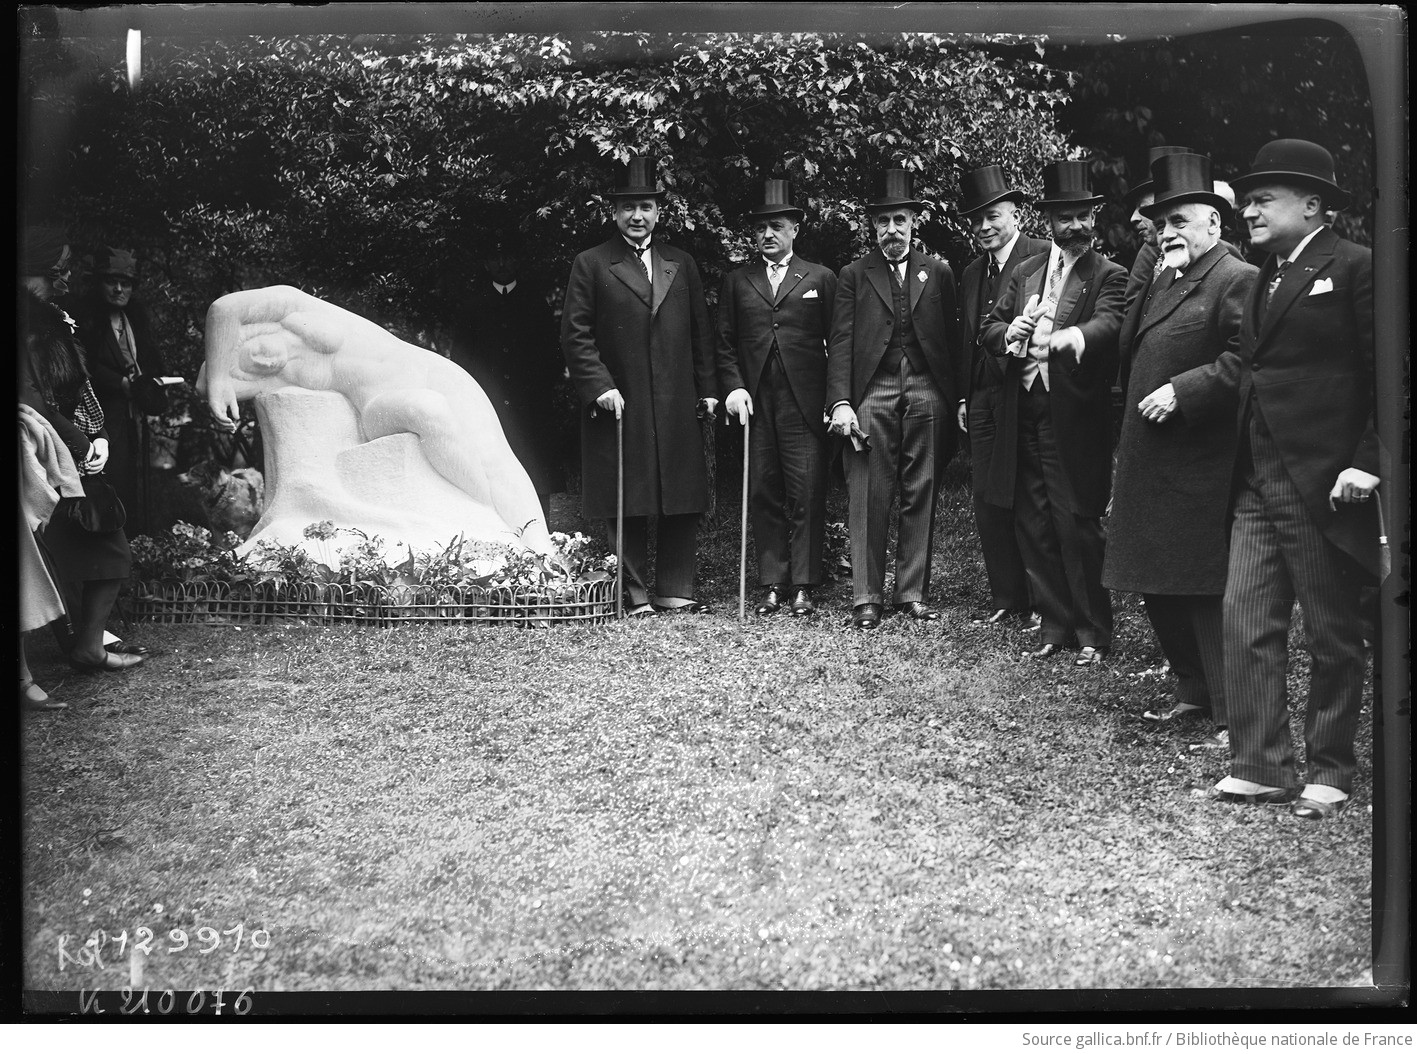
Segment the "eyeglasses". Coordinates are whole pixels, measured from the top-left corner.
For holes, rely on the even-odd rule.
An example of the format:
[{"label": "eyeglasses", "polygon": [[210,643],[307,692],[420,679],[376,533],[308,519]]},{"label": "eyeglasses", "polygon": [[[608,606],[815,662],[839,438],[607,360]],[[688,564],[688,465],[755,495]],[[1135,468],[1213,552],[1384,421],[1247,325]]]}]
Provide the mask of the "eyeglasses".
[{"label": "eyeglasses", "polygon": [[131,278],[116,276],[104,276],[101,280],[103,284],[120,288],[125,288],[132,289],[135,285],[135,281]]}]

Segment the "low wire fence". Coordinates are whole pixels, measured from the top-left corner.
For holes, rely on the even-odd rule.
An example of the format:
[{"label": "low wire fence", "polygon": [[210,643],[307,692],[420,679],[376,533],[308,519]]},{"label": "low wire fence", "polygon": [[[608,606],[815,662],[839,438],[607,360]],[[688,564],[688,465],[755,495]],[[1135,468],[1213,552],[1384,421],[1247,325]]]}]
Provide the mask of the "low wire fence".
[{"label": "low wire fence", "polygon": [[132,618],[167,624],[261,625],[349,623],[376,626],[416,623],[514,623],[530,625],[597,624],[613,620],[616,613],[615,580],[608,579],[543,588],[438,588],[365,584],[234,585],[223,582],[152,581],[138,583],[125,601]]}]

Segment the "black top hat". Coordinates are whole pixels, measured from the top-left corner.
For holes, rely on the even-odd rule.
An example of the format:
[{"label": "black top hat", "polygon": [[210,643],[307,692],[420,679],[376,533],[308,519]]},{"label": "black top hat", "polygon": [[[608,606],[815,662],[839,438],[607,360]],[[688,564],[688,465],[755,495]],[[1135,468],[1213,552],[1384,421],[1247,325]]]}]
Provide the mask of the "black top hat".
[{"label": "black top hat", "polygon": [[1130,189],[1125,200],[1126,205],[1134,208],[1140,197],[1154,189],[1154,183],[1151,173],[1156,163],[1161,157],[1181,153],[1190,153],[1189,148],[1184,146],[1164,145],[1149,148],[1147,167],[1147,178]]},{"label": "black top hat", "polygon": [[655,159],[645,155],[632,155],[628,162],[624,163],[617,162],[614,171],[614,182],[609,193],[609,197],[662,198],[668,193],[658,185]]},{"label": "black top hat", "polygon": [[984,208],[999,201],[1012,200],[1020,204],[1026,204],[1028,199],[1020,190],[1009,188],[1000,165],[990,164],[966,173],[961,180],[963,199],[959,211],[965,215]]},{"label": "black top hat", "polygon": [[926,207],[924,202],[913,197],[912,178],[908,170],[901,168],[891,168],[886,170],[878,185],[877,200],[867,203],[865,207],[868,212],[904,207],[919,211]]},{"label": "black top hat", "polygon": [[1250,172],[1230,180],[1237,193],[1245,193],[1250,187],[1269,182],[1284,184],[1296,183],[1302,187],[1320,189],[1326,206],[1337,209],[1345,208],[1351,199],[1349,195],[1336,184],[1333,158],[1330,152],[1316,143],[1298,139],[1279,139],[1266,144],[1257,154]]},{"label": "black top hat", "polygon": [[1153,163],[1152,172],[1155,188],[1155,198],[1152,204],[1141,209],[1142,213],[1150,219],[1155,219],[1169,207],[1186,203],[1199,203],[1211,206],[1218,211],[1223,222],[1229,222],[1231,209],[1225,198],[1215,192],[1211,171],[1211,160],[1204,155],[1192,153],[1176,153],[1160,157]]},{"label": "black top hat", "polygon": [[1085,161],[1056,161],[1045,166],[1042,173],[1044,193],[1037,203],[1041,207],[1097,205],[1105,201],[1102,196],[1093,194],[1090,184],[1090,164]]},{"label": "black top hat", "polygon": [[763,202],[748,213],[750,218],[757,219],[779,215],[787,216],[800,223],[804,217],[804,211],[792,204],[789,180],[772,178],[764,180]]}]

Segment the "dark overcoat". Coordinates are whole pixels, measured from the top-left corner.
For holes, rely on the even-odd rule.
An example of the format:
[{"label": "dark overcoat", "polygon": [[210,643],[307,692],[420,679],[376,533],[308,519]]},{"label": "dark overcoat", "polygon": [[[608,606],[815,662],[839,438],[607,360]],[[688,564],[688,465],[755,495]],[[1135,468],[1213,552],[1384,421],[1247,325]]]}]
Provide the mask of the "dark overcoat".
[{"label": "dark overcoat", "polygon": [[588,518],[613,518],[616,513],[617,448],[615,415],[595,407],[595,400],[610,389],[618,389],[624,399],[625,515],[632,516],[691,514],[708,510],[709,494],[702,433],[696,414],[699,398],[716,398],[714,339],[697,266],[685,252],[654,238],[651,251],[653,286],[625,240],[619,235],[576,256],[567,288],[561,327],[561,346],[581,407],[583,514]]},{"label": "dark overcoat", "polygon": [[774,296],[761,256],[735,269],[725,277],[717,315],[719,377],[723,396],[740,387],[754,397],[775,340],[790,388],[809,430],[824,440],[827,433],[822,411],[826,397],[826,347],[838,278],[829,268],[794,255]]},{"label": "dark overcoat", "polygon": [[972,493],[982,499],[996,446],[995,427],[995,409],[1004,375],[1004,361],[988,354],[983,345],[983,324],[1006,288],[1016,266],[1025,259],[1049,249],[1050,242],[1020,234],[1002,268],[991,300],[980,299],[990,254],[984,253],[967,265],[962,275],[959,310],[962,354],[968,356],[970,364],[967,386],[960,393],[968,399],[968,449],[972,470]]},{"label": "dark overcoat", "polygon": [[[1238,348],[1243,311],[1254,284],[1257,268],[1237,260],[1218,243],[1179,276],[1170,268],[1163,271],[1141,309],[1132,342],[1130,382],[1125,396],[1102,583],[1112,589],[1167,595],[1222,595],[1227,577],[1230,489],[1238,437],[1233,425],[1236,393],[1223,379],[1218,361]],[[1148,395],[1169,382],[1177,391],[1177,411],[1161,425],[1143,419],[1137,405]]]},{"label": "dark overcoat", "polygon": [[[1049,398],[1052,424],[1063,470],[1071,492],[1073,514],[1096,519],[1105,514],[1110,489],[1111,469],[1110,398],[1117,367],[1117,343],[1125,302],[1126,270],[1089,249],[1074,265],[1063,285],[1056,312],[1055,330],[1076,326],[1083,332],[1085,346],[1081,358],[1070,351],[1049,354]],[[1008,354],[1005,339],[1008,327],[1034,294],[1041,294],[1050,252],[1043,252],[1017,265],[1003,295],[984,327],[984,346],[991,355],[1002,357],[1003,378],[995,415],[996,446],[983,496],[988,503],[1012,509],[1018,461],[1019,401],[1023,360]]]},{"label": "dark overcoat", "polygon": [[[839,275],[828,353],[827,411],[839,401],[857,408],[888,347],[894,324],[894,306],[888,262],[878,246],[843,268]],[[959,348],[955,282],[948,263],[914,250],[910,251],[907,270],[913,328],[929,368],[952,413],[967,382],[968,358]],[[945,455],[946,461],[953,450],[953,425]]]},{"label": "dark overcoat", "polygon": [[484,279],[470,290],[456,312],[451,329],[451,358],[478,382],[494,406],[508,442],[539,494],[557,493],[565,488],[554,409],[555,389],[561,378],[562,364],[554,315],[541,289],[521,278],[507,293],[499,293],[490,279]]},{"label": "dark overcoat", "polygon": [[1273,255],[1263,262],[1244,313],[1238,352],[1221,359],[1222,371],[1238,391],[1241,416],[1252,391],[1290,477],[1296,485],[1314,522],[1326,538],[1376,576],[1379,570],[1377,502],[1336,502],[1337,509],[1329,509],[1328,495],[1341,471],[1350,467],[1380,476],[1380,445],[1375,425],[1372,251],[1343,239],[1326,226],[1314,236],[1281,280],[1266,311],[1264,292],[1278,265]]}]

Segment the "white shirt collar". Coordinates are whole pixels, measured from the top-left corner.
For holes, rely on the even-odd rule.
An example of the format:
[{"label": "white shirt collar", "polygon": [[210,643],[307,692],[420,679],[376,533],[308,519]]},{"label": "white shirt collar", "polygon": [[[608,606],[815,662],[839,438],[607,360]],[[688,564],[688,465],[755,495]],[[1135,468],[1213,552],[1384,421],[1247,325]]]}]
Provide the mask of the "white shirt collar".
[{"label": "white shirt collar", "polygon": [[1061,286],[1066,283],[1067,278],[1077,260],[1081,259],[1081,255],[1073,259],[1069,259],[1062,251],[1060,247],[1055,243],[1051,247],[1048,264],[1048,269],[1045,275],[1045,288],[1048,279],[1057,265],[1057,261],[1061,257],[1063,265],[1059,284],[1059,288],[1050,290],[1056,296],[1061,290]]},{"label": "white shirt collar", "polygon": [[642,254],[649,250],[652,241],[652,237],[646,240],[643,245],[637,245],[628,238],[622,235],[627,245],[638,254]]},{"label": "white shirt collar", "polygon": [[765,267],[778,266],[785,268],[790,262],[794,255],[790,252],[777,264],[774,264],[765,257],[762,257]]},{"label": "white shirt collar", "polygon": [[514,278],[511,282],[504,284],[493,282],[494,288],[501,294],[505,295],[514,289],[518,282]]},{"label": "white shirt collar", "polygon": [[990,252],[1001,270],[1012,253],[1017,242],[1021,236],[1021,231],[1018,229],[1012,239],[1002,249]]},{"label": "white shirt collar", "polygon": [[1300,255],[1311,240],[1321,231],[1327,227],[1327,224],[1322,224],[1300,241],[1293,251],[1286,258],[1286,262],[1294,262]]}]

